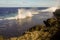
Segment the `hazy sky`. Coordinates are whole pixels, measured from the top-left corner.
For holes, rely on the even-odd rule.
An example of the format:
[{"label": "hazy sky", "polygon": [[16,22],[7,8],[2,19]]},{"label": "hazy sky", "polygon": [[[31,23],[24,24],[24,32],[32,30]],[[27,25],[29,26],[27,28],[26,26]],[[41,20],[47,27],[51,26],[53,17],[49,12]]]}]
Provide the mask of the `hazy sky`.
[{"label": "hazy sky", "polygon": [[56,0],[0,0],[0,7],[48,7],[55,6],[56,2]]}]

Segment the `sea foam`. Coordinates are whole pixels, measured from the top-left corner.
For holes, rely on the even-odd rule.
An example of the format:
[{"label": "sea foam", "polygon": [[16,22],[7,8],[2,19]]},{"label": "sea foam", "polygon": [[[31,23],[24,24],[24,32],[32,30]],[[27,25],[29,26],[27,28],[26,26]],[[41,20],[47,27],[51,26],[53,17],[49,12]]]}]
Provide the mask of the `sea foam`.
[{"label": "sea foam", "polygon": [[0,19],[1,20],[8,20],[15,19],[19,19],[30,18],[37,14],[39,14],[41,12],[55,12],[56,9],[58,9],[58,7],[52,7],[42,10],[37,10],[27,9],[29,10],[25,9],[18,9],[18,14],[16,16],[12,17],[4,18],[5,19]]},{"label": "sea foam", "polygon": [[56,9],[58,9],[58,7],[52,7],[48,8],[40,11],[45,12],[55,12]]},{"label": "sea foam", "polygon": [[[31,10],[22,9],[18,9],[18,14],[17,15],[13,17],[9,17],[5,18],[4,19],[5,20],[17,19],[19,19],[30,18],[33,16],[35,15],[33,14],[39,14],[39,11]],[[3,20],[3,19],[1,19],[0,20]]]}]

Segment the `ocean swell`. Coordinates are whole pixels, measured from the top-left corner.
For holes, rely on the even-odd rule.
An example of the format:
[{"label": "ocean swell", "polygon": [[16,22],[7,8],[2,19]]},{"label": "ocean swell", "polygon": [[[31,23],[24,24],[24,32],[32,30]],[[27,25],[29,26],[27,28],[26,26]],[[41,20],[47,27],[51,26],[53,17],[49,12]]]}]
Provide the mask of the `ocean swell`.
[{"label": "ocean swell", "polygon": [[[42,13],[40,12],[55,12],[56,9],[58,9],[58,7],[52,7],[42,10],[30,9],[18,9],[18,13],[13,17],[9,17],[0,19],[1,20],[8,20],[15,19],[19,19],[30,18],[37,14]],[[52,13],[50,13],[50,14],[51,14]]]},{"label": "ocean swell", "polygon": [[20,19],[29,18],[33,16],[35,15],[33,14],[39,14],[39,11],[37,10],[30,10],[22,9],[18,9],[18,14],[17,15],[13,17],[9,17],[1,19],[0,20],[7,20],[16,19]]}]

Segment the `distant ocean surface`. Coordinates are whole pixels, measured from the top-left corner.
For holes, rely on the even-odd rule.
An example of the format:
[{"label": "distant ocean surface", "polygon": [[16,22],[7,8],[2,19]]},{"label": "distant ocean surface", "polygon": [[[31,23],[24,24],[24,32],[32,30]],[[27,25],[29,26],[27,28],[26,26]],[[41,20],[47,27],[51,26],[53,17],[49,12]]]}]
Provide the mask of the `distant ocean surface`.
[{"label": "distant ocean surface", "polygon": [[33,9],[38,10],[47,9],[49,7],[38,7],[34,8],[28,7],[0,7],[0,18],[8,17],[12,17],[17,15],[18,13],[18,9],[27,9],[25,10]]},{"label": "distant ocean surface", "polygon": [[[0,20],[0,35],[3,35],[7,37],[15,36],[22,35],[22,33],[23,33],[30,28],[36,25],[40,24],[44,24],[43,21],[49,18],[52,18],[53,16],[54,15],[50,12],[39,12],[39,14],[34,14],[34,16],[30,18],[27,18],[18,20],[12,19],[14,20],[10,19],[12,20]],[[39,10],[43,10],[49,8],[47,7],[38,7],[34,8],[28,7],[20,7],[22,8],[18,7],[4,7],[6,8],[0,7],[0,19],[8,18],[12,17],[16,17],[14,16],[18,15],[18,9],[23,9],[30,10],[28,9]]]}]

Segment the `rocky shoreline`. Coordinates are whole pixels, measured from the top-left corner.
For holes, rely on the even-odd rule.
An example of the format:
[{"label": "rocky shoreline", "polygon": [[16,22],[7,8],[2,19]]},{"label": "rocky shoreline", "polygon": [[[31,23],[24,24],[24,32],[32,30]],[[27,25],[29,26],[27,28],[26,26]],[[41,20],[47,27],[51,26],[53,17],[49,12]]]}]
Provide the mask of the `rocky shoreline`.
[{"label": "rocky shoreline", "polygon": [[[60,9],[57,10],[53,13],[55,15],[55,18],[50,18],[50,19],[48,19],[46,21],[43,21],[45,25],[37,25],[33,27],[28,30],[22,36],[19,36],[19,37],[11,37],[11,38],[8,38],[6,40],[58,40],[60,36],[60,27],[59,26],[60,26],[60,16],[59,15],[60,15]],[[3,40],[3,39],[0,38],[1,40]],[[5,39],[4,40],[5,40]]]},{"label": "rocky shoreline", "polygon": [[50,40],[52,36],[54,36],[58,30],[57,20],[53,18],[50,19],[46,22],[50,21],[49,22],[50,25],[46,26],[47,25],[37,25],[30,29],[26,32],[25,33],[25,34],[17,39],[22,40]]},{"label": "rocky shoreline", "polygon": [[51,18],[46,20],[45,22],[44,20],[45,25],[37,25],[32,28],[31,28],[26,32],[25,33],[25,34],[20,37],[17,38],[20,40],[58,40],[59,36],[57,35],[60,35],[59,33],[60,33],[59,29],[60,31],[59,27],[60,29],[59,24],[60,26],[60,20],[59,22],[60,18],[59,20],[60,16],[58,16],[60,13],[60,9],[59,9],[54,12],[55,18]]}]

